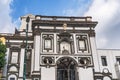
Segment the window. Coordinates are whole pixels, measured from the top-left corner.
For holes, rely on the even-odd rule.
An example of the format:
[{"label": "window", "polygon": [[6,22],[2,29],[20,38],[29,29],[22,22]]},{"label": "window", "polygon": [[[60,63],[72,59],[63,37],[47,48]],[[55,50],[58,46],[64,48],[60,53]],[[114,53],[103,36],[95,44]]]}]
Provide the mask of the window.
[{"label": "window", "polygon": [[119,65],[120,65],[120,57],[116,57],[116,60]]},{"label": "window", "polygon": [[57,64],[57,80],[78,80],[78,76],[76,68],[77,66],[76,67],[76,63],[73,59],[72,61],[72,58],[64,58],[60,60],[59,61]]},{"label": "window", "polygon": [[17,63],[18,61],[18,52],[12,52],[11,59],[11,63]]},{"label": "window", "polygon": [[10,80],[15,80],[15,78],[10,78]]},{"label": "window", "polygon": [[107,63],[106,56],[101,56],[102,64],[103,66],[107,66]]}]

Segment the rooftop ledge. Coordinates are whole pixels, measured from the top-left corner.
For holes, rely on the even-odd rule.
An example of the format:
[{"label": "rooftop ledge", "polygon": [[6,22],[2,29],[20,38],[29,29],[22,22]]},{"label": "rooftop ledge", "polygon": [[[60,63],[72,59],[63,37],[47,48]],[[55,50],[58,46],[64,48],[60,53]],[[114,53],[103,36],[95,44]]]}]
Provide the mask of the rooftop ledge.
[{"label": "rooftop ledge", "polygon": [[46,20],[59,21],[92,21],[92,17],[91,16],[83,17],[77,17],[69,16],[71,17],[67,16],[48,16],[36,15],[35,18],[35,20]]},{"label": "rooftop ledge", "polygon": [[61,26],[65,23],[70,27],[77,27],[75,26],[82,27],[93,27],[93,28],[99,23],[96,21],[92,21],[92,17],[91,16],[83,17],[75,17],[61,16],[48,16],[36,15],[35,18],[36,19],[31,22],[33,23],[32,26],[40,25],[38,26],[49,26],[47,25],[52,26]]}]

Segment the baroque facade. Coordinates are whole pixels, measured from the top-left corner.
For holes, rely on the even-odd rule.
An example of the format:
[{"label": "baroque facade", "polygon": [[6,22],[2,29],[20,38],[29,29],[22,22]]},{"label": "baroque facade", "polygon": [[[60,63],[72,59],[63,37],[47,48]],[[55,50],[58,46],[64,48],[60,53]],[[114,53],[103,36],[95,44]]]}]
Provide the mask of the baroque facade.
[{"label": "baroque facade", "polygon": [[[96,45],[95,36],[95,28],[98,23],[97,21],[92,21],[92,17],[77,17],[55,16],[51,16],[33,15],[29,14],[31,15],[22,16],[21,19],[21,23],[20,30],[16,30],[14,34],[12,34],[6,33],[8,34],[2,33],[1,32],[0,37],[5,37],[6,41],[7,52],[6,53],[6,59],[7,63],[5,67],[4,68],[3,76],[5,80],[23,80],[24,70],[26,75],[26,80],[120,80],[120,66],[119,68],[120,60],[120,50],[110,49],[97,49]],[[30,20],[31,21],[29,21],[25,19],[29,16]],[[26,64],[26,69],[25,67]]]}]

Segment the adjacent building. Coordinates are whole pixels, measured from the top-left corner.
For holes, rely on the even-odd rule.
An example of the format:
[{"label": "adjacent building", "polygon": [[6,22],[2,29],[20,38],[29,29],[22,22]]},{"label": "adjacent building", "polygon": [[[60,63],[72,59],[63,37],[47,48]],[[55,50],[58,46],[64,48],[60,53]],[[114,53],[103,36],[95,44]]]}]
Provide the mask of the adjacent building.
[{"label": "adjacent building", "polygon": [[114,49],[97,49],[96,45],[95,34],[95,28],[98,23],[97,21],[92,21],[92,17],[89,16],[85,17],[78,17],[56,16],[49,16],[37,15],[33,15],[29,14],[31,15],[22,16],[21,19],[21,25],[19,30],[16,29],[14,34],[12,34],[6,33],[8,34],[2,33],[1,32],[0,37],[5,37],[6,41],[7,50],[6,55],[6,59],[7,63],[4,69],[3,76],[5,80],[23,80],[24,76],[25,73],[26,77],[26,80],[120,80],[120,50]]}]

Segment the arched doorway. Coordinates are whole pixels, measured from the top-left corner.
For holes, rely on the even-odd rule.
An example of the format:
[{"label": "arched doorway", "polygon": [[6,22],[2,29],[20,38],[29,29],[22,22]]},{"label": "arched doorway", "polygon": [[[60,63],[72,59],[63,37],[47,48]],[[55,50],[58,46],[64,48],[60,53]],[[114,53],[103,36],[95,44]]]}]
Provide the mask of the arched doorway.
[{"label": "arched doorway", "polygon": [[77,79],[78,75],[77,77],[77,72],[76,68],[77,64],[75,60],[69,57],[64,57],[62,58],[57,61],[57,80],[77,80]]}]

